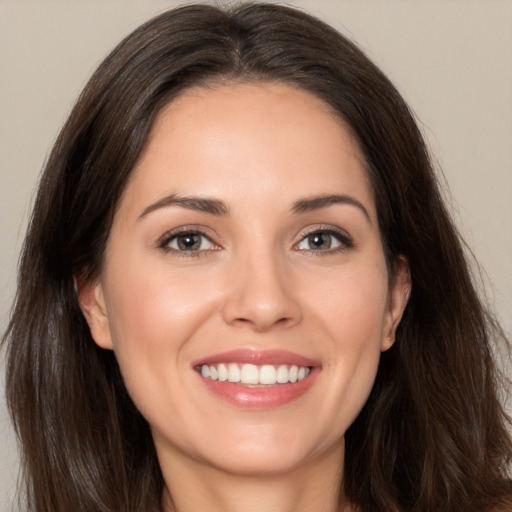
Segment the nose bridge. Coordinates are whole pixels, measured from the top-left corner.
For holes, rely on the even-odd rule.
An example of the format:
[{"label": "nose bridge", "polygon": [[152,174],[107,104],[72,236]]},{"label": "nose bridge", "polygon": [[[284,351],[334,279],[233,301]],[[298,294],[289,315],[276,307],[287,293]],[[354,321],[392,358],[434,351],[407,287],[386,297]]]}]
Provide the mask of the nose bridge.
[{"label": "nose bridge", "polygon": [[230,284],[224,307],[224,316],[226,321],[231,324],[235,323],[249,325],[260,332],[277,325],[284,326],[293,324],[300,320],[301,312],[297,299],[293,292],[293,284],[290,278],[290,262],[273,247],[265,243],[251,245],[247,250],[242,251],[235,257],[230,270]]}]

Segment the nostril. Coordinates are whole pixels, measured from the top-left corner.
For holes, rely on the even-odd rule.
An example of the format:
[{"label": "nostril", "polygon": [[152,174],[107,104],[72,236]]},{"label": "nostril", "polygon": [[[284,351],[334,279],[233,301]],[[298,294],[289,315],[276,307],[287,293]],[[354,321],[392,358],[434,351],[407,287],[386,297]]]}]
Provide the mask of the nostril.
[{"label": "nostril", "polygon": [[286,327],[294,323],[294,319],[290,317],[283,317],[277,318],[269,316],[267,318],[251,316],[252,317],[241,317],[235,318],[228,323],[233,325],[246,326],[251,326],[255,331],[262,332],[273,328],[280,327]]},{"label": "nostril", "polygon": [[226,290],[225,301],[222,308],[222,315],[227,324],[242,326],[249,326],[258,331],[264,331],[272,328],[290,326],[301,319],[301,309],[293,292],[290,288],[292,281],[285,278],[283,271],[278,272],[274,261],[265,266],[259,261],[258,265],[250,266],[254,271],[248,271],[246,267],[239,278],[232,281]]}]

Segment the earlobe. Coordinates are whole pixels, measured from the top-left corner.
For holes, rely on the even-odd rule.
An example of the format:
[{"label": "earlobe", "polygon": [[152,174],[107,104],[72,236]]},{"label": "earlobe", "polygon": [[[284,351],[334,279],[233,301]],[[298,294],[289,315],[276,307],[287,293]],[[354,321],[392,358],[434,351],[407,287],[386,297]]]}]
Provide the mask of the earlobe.
[{"label": "earlobe", "polygon": [[388,350],[394,343],[396,330],[401,320],[409,299],[411,291],[411,284],[410,269],[408,261],[405,256],[399,255],[396,260],[393,279],[389,295],[389,300],[388,321],[384,331],[385,337],[381,346],[382,351]]},{"label": "earlobe", "polygon": [[393,345],[395,341],[394,335],[390,333],[386,336],[381,345],[381,350],[382,352],[386,351],[393,346]]},{"label": "earlobe", "polygon": [[81,310],[88,324],[92,337],[97,345],[105,349],[113,349],[107,310],[105,301],[103,288],[100,279],[90,282],[86,282],[74,275],[74,282]]}]

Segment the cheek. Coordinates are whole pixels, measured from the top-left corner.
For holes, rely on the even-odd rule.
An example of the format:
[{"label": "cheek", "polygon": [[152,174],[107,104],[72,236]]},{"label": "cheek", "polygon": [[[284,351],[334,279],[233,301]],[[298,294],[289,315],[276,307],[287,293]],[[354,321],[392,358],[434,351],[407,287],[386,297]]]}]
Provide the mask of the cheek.
[{"label": "cheek", "polygon": [[125,271],[110,270],[109,277],[107,303],[115,343],[121,346],[129,342],[145,347],[155,344],[164,343],[168,345],[188,337],[190,331],[197,323],[198,319],[208,306],[208,294],[204,293],[204,281],[186,273],[179,274],[168,272],[164,266],[158,262],[151,266],[146,261],[136,262],[127,265]]},{"label": "cheek", "polygon": [[333,339],[342,344],[346,343],[360,347],[377,342],[380,346],[381,339],[388,315],[388,277],[384,262],[381,264],[348,266],[332,273],[330,279],[323,279],[318,286],[314,287],[314,293],[315,297],[312,301],[316,314],[321,317],[324,324],[329,330]]},{"label": "cheek", "polygon": [[314,312],[317,324],[317,332],[323,331],[326,338],[330,340],[330,354],[325,365],[325,370],[331,379],[333,394],[332,400],[325,405],[326,409],[330,407],[336,417],[332,419],[344,431],[349,427],[365,403],[372,388],[378,367],[385,330],[388,307],[388,295],[387,274],[384,269],[369,267],[360,271],[340,272],[323,291],[326,300],[318,300]]},{"label": "cheek", "polygon": [[346,365],[354,370],[360,370],[367,366],[367,371],[374,372],[380,353],[387,315],[388,298],[387,287],[387,276],[379,272],[366,271],[358,275],[352,275],[343,281],[343,293],[338,293],[338,299],[332,301],[328,311],[331,321],[329,325],[337,354],[341,360],[346,361]]},{"label": "cheek", "polygon": [[177,373],[169,369],[186,364],[187,341],[192,337],[212,309],[212,300],[204,289],[204,279],[191,278],[187,275],[175,276],[166,271],[165,266],[159,265],[150,266],[135,261],[123,268],[109,269],[106,298],[110,328],[115,353],[127,386],[134,399],[139,395],[150,393],[177,378]]}]

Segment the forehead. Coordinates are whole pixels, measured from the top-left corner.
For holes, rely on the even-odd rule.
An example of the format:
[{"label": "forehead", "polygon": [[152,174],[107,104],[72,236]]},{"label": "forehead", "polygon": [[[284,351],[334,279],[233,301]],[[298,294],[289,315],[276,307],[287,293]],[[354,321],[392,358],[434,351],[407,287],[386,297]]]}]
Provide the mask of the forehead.
[{"label": "forehead", "polygon": [[351,131],[327,103],[312,94],[285,84],[258,83],[250,84],[222,85],[214,88],[198,87],[188,89],[164,108],[156,118],[144,149],[134,170],[127,192],[147,201],[156,200],[158,195],[173,193],[196,193],[236,200],[278,192],[278,197],[285,201],[288,196],[310,194],[324,194],[328,192],[351,193],[370,203],[369,210],[373,210],[373,197],[361,150]]}]

